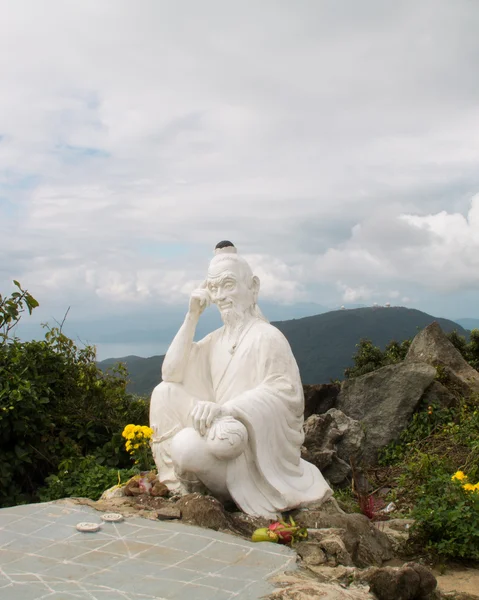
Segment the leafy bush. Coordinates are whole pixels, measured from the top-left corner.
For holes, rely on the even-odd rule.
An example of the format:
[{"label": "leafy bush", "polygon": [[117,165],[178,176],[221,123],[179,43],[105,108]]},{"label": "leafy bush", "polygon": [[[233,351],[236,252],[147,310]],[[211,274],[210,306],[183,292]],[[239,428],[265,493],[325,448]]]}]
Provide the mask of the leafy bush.
[{"label": "leafy bush", "polygon": [[17,289],[9,296],[3,296],[0,293],[0,343],[6,343],[10,336],[10,331],[12,331],[19,321],[23,312],[27,309],[30,315],[35,307],[39,306],[38,302],[27,290],[23,290],[19,282],[14,280],[14,285]]},{"label": "leafy bush", "polygon": [[422,546],[428,551],[442,557],[472,559],[479,559],[479,492],[473,491],[466,491],[460,481],[452,480],[450,472],[436,470],[431,473],[426,483],[421,486],[415,507],[412,512],[412,516],[416,521],[411,531],[411,540]]},{"label": "leafy bush", "polygon": [[455,408],[440,408],[423,404],[397,442],[389,445],[381,452],[382,477],[386,476],[393,489],[392,496],[402,510],[410,511],[416,522],[412,539],[434,556],[479,559],[479,491],[467,491],[456,481],[451,481],[451,474],[464,469],[472,482],[479,480],[479,417],[478,398],[460,401]]},{"label": "leafy bush", "polygon": [[85,497],[97,501],[105,490],[117,484],[124,483],[130,478],[139,472],[137,468],[119,470],[99,464],[93,455],[80,458],[67,459],[61,463],[58,474],[49,475],[45,480],[46,486],[39,489],[39,497],[41,501],[52,501],[67,497]]},{"label": "leafy bush", "polygon": [[406,454],[413,452],[420,451],[423,442],[425,443],[434,432],[438,432],[448,424],[454,424],[455,414],[455,409],[451,408],[441,408],[436,404],[428,405],[424,402],[422,402],[413,416],[407,428],[403,430],[398,440],[390,443],[379,452],[379,464],[384,466],[387,465],[392,465],[403,459]]},{"label": "leafy bush", "polygon": [[354,378],[366,374],[382,367],[400,362],[404,359],[411,344],[411,340],[406,340],[402,342],[392,341],[387,345],[384,351],[373,344],[371,340],[362,338],[357,346],[357,350],[353,357],[354,365],[355,366],[345,369],[345,378]]},{"label": "leafy bush", "polygon": [[126,424],[133,422],[146,425],[148,421],[148,402],[140,398],[135,398],[126,392],[127,376],[125,369],[120,366],[104,373],[97,367],[94,347],[80,348],[58,328],[48,329],[44,340],[24,342],[9,337],[9,323],[17,322],[26,302],[29,310],[39,304],[18,286],[21,292],[15,292],[10,299],[0,297],[0,322],[5,324],[4,334],[0,341],[0,507],[35,500],[37,491],[49,475],[57,472],[61,462],[69,458],[77,458],[93,455],[99,464],[114,468],[130,467],[130,460],[121,440],[121,432]]}]

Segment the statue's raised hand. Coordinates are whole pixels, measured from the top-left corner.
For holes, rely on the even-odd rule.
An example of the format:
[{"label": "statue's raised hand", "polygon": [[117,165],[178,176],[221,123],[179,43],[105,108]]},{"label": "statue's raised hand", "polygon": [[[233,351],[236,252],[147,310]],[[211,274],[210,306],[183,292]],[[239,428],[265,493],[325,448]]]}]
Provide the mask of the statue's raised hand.
[{"label": "statue's raised hand", "polygon": [[204,310],[208,307],[211,302],[211,300],[206,281],[205,281],[200,287],[193,291],[190,297],[189,308],[189,314],[197,318],[201,315]]}]

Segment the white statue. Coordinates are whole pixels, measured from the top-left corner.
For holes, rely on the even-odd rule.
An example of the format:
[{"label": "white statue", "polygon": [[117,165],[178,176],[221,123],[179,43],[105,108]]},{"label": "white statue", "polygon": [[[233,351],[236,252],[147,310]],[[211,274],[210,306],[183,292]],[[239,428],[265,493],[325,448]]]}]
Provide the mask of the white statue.
[{"label": "white statue", "polygon": [[[304,397],[298,367],[287,340],[279,330],[268,323],[257,305],[259,279],[254,276],[247,262],[237,254],[232,242],[221,242],[216,249],[204,284],[192,293],[186,318],[166,354],[162,369],[163,382],[154,389],[151,400],[150,424],[154,431],[152,448],[160,479],[170,490],[185,493],[196,483],[202,484],[214,495],[223,500],[233,500],[240,509],[248,514],[274,518],[285,511],[329,498],[333,493],[318,469],[299,457],[304,437],[303,428]],[[197,342],[193,341],[200,314],[211,303],[217,304],[224,326]]]}]

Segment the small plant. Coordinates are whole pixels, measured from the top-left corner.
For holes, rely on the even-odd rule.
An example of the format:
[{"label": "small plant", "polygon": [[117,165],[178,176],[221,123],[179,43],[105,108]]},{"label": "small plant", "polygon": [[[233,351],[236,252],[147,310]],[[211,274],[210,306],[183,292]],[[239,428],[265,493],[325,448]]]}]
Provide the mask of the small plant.
[{"label": "small plant", "polygon": [[373,494],[368,495],[364,494],[358,494],[358,501],[360,512],[371,520],[374,520],[378,518],[378,514],[381,509],[384,508],[385,504],[383,500],[375,497]]},{"label": "small plant", "polygon": [[46,485],[39,490],[39,497],[41,501],[51,501],[67,497],[85,497],[97,501],[105,490],[117,484],[124,483],[138,472],[136,469],[116,469],[98,464],[94,456],[87,457],[67,459],[61,463],[58,473],[48,476],[45,481]]},{"label": "small plant", "polygon": [[411,531],[411,541],[423,545],[427,551],[437,556],[446,558],[479,559],[479,486],[467,483],[467,476],[461,471],[456,472],[452,477],[446,471],[435,471],[426,483],[421,487],[416,505],[412,512],[415,523]]},{"label": "small plant", "polygon": [[139,469],[144,471],[149,470],[152,466],[152,459],[150,445],[150,440],[154,431],[150,427],[131,424],[129,424],[123,429],[122,436],[126,439],[125,446],[126,450],[134,461],[134,464],[138,466]]},{"label": "small plant", "polygon": [[20,320],[22,313],[27,309],[30,315],[33,310],[39,306],[38,302],[28,291],[23,289],[18,281],[14,280],[13,282],[18,291],[13,292],[9,297],[0,295],[0,343],[6,343],[9,339],[10,331],[17,325]]}]

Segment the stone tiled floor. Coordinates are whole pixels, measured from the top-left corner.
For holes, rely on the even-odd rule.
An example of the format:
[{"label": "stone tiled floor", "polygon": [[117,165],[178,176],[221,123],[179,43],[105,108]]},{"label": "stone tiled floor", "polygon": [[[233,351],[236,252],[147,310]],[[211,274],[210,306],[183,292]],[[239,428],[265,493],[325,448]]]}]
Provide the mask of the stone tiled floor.
[{"label": "stone tiled floor", "polygon": [[[0,600],[145,600],[149,599],[208,600],[251,600],[260,598],[274,589],[266,580],[275,573],[295,567],[295,553],[287,548],[268,543],[254,544],[235,537],[174,522],[152,521],[136,517],[129,518],[120,523],[103,523],[100,513],[88,507],[75,505],[67,501],[20,506],[0,510]],[[102,529],[95,533],[81,533],[76,530],[77,523],[84,521],[102,523]]]}]

